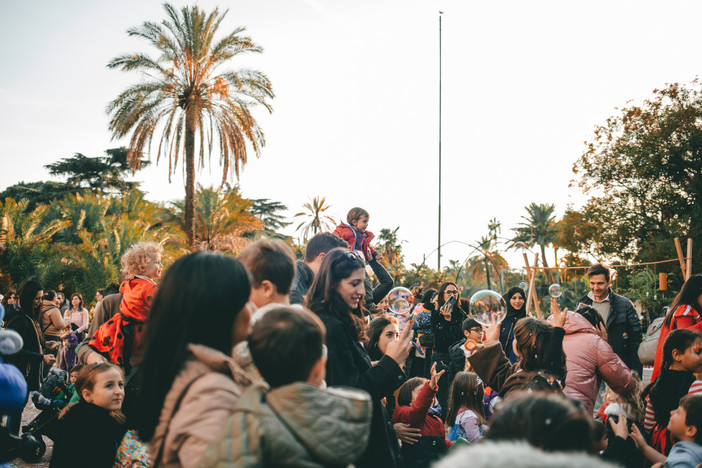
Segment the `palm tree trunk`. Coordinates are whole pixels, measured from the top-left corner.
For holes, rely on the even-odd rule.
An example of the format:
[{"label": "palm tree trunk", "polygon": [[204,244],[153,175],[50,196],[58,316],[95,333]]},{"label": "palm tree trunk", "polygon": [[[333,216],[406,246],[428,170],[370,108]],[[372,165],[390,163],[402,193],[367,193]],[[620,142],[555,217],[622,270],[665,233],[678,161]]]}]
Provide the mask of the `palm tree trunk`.
[{"label": "palm tree trunk", "polygon": [[194,247],[195,217],[194,209],[195,173],[194,151],[195,129],[195,115],[194,110],[190,106],[186,111],[184,151],[186,170],[186,175],[185,216],[184,225],[189,247]]},{"label": "palm tree trunk", "polygon": [[491,283],[490,278],[489,267],[487,258],[486,257],[485,266],[487,282],[487,289],[490,290],[491,288]]},{"label": "palm tree trunk", "polygon": [[552,284],[553,282],[552,274],[547,262],[545,251],[545,247],[544,245],[540,245],[542,258],[542,262],[543,264],[548,278],[549,284]]}]

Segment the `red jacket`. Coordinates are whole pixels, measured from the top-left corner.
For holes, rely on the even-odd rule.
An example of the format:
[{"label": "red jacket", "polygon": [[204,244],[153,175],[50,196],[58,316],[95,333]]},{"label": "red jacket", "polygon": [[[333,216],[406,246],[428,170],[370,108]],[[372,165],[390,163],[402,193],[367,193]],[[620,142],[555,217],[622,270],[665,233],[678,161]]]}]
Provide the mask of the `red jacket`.
[{"label": "red jacket", "polygon": [[[431,436],[440,437],[445,439],[445,429],[442,419],[428,414],[436,393],[430,386],[430,381],[427,381],[423,386],[414,402],[409,406],[398,406],[394,411],[392,417],[392,422],[395,423],[401,422],[420,429],[421,436]],[[453,442],[446,440],[446,448],[450,447]]]},{"label": "red jacket", "polygon": [[663,346],[670,332],[677,329],[688,328],[698,331],[702,331],[702,320],[698,312],[691,306],[682,304],[673,311],[673,316],[669,327],[664,326],[661,328],[659,336],[652,374],[652,382],[656,379],[660,372],[660,368],[662,364],[663,350]]},{"label": "red jacket", "polygon": [[[353,251],[355,246],[357,233],[351,226],[349,226],[342,222],[336,228],[333,233],[346,241],[349,245],[350,250]],[[370,245],[371,240],[374,238],[374,234],[366,229],[365,233],[365,237],[362,242],[362,248],[366,261],[370,262],[377,253]]]}]

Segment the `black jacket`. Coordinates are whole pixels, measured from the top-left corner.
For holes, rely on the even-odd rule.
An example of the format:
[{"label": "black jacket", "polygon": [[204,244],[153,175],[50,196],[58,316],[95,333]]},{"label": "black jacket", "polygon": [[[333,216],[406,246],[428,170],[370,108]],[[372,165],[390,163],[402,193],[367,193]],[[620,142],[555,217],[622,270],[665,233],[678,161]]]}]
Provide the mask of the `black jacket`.
[{"label": "black jacket", "polygon": [[346,386],[361,389],[369,393],[373,402],[373,409],[369,441],[367,449],[355,465],[360,468],[369,467],[386,467],[391,468],[401,466],[398,443],[387,412],[381,401],[383,397],[392,393],[404,383],[405,375],[402,370],[393,359],[384,355],[374,367],[365,349],[360,343],[348,321],[342,318],[344,313],[348,313],[348,309],[338,297],[326,304],[314,303],[310,306],[318,315],[326,327],[326,343],[328,350],[326,369],[326,381],[329,386]]},{"label": "black jacket", "polygon": [[452,312],[450,321],[445,320],[441,313],[437,310],[432,311],[431,322],[432,332],[434,336],[434,352],[440,354],[447,355],[449,351],[450,346],[463,338],[462,328],[462,323],[466,316],[466,312],[455,306]]},{"label": "black jacket", "polygon": [[511,363],[515,363],[518,361],[518,357],[514,352],[512,343],[514,339],[514,327],[519,320],[526,317],[526,310],[524,307],[524,310],[518,313],[512,313],[508,312],[505,318],[501,323],[500,328],[500,337],[499,339],[504,352]]},{"label": "black jacket", "polygon": [[[642,370],[642,365],[637,354],[639,345],[642,340],[642,334],[640,321],[635,309],[630,300],[620,295],[615,294],[610,288],[609,294],[610,310],[606,324],[607,328],[608,342],[614,351],[624,362],[631,370],[636,370],[641,376]],[[592,306],[593,301],[586,294],[579,302]]]},{"label": "black jacket", "polygon": [[101,407],[82,401],[68,408],[67,413],[57,421],[57,428],[52,457],[49,468],[65,468],[111,468],[114,462],[116,451],[126,431],[125,425],[121,424],[106,410]]},{"label": "black jacket", "polygon": [[26,380],[29,391],[38,390],[40,385],[40,380],[41,370],[43,363],[43,357],[38,331],[33,319],[16,308],[8,308],[5,320],[6,328],[14,330],[22,337],[23,343],[23,347],[18,353],[2,358],[8,363],[15,365],[22,373]]},{"label": "black jacket", "polygon": [[466,358],[464,351],[464,345],[468,339],[464,338],[457,342],[452,345],[449,349],[449,356],[450,362],[448,371],[449,377],[448,381],[453,383],[453,379],[457,373],[464,371],[465,368]]},{"label": "black jacket", "polygon": [[290,293],[290,304],[302,304],[305,296],[314,279],[314,273],[302,260],[298,260],[296,266]]}]

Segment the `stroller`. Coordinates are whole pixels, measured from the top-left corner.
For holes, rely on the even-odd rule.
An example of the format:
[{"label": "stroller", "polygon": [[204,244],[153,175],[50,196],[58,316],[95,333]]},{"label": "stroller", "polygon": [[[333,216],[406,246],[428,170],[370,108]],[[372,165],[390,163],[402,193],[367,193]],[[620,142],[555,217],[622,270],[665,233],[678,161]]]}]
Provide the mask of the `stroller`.
[{"label": "stroller", "polygon": [[31,434],[40,443],[40,449],[36,453],[36,460],[30,460],[24,459],[28,462],[38,461],[44,454],[46,450],[46,446],[42,436],[46,436],[53,440],[56,434],[58,417],[60,412],[67,404],[71,394],[66,383],[66,379],[67,375],[66,371],[56,368],[52,368],[47,376],[42,383],[39,392],[32,392],[32,400],[36,408],[42,411],[28,424],[23,427],[22,435]]}]

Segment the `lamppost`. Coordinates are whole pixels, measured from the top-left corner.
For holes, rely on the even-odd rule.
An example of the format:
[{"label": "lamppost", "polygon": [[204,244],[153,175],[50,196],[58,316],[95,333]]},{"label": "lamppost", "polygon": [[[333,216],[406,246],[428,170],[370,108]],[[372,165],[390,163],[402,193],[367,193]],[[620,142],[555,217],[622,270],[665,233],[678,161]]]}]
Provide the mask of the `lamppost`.
[{"label": "lamppost", "polygon": [[438,253],[437,258],[437,270],[441,272],[441,206],[442,184],[442,166],[441,153],[442,123],[442,65],[441,53],[442,51],[442,34],[441,21],[443,12],[439,10],[439,130],[438,161],[438,232],[437,249]]}]

